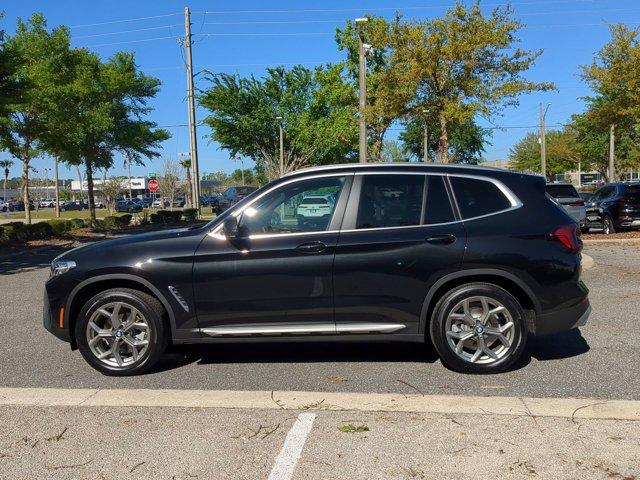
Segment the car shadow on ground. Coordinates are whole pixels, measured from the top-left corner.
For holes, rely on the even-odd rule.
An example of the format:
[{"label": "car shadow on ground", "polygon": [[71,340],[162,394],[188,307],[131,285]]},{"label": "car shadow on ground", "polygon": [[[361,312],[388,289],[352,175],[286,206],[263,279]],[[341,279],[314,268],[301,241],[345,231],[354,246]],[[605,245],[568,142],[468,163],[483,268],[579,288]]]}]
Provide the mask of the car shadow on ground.
[{"label": "car shadow on ground", "polygon": [[[401,363],[405,362],[434,363],[438,360],[438,355],[431,344],[403,343],[348,342],[342,343],[325,342],[293,343],[276,342],[272,343],[233,343],[198,345],[177,345],[170,348],[160,361],[149,373],[159,373],[194,363],[201,365],[238,363],[305,363],[364,362],[369,363],[388,362]],[[527,366],[533,358],[539,361],[558,360],[577,356],[587,352],[590,348],[578,328],[558,334],[542,337],[531,337],[522,358],[507,371],[515,371]]]},{"label": "car shadow on ground", "polygon": [[50,247],[39,248],[8,255],[0,256],[0,275],[11,275],[30,271],[48,267],[53,259],[65,251],[72,247],[56,246]]}]

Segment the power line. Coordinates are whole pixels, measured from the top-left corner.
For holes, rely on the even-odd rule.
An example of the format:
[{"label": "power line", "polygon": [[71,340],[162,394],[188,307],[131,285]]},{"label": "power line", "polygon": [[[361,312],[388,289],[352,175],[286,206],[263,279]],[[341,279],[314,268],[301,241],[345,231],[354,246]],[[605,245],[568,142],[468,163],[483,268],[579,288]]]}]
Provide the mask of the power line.
[{"label": "power line", "polygon": [[162,40],[169,39],[173,39],[184,38],[181,36],[165,36],[163,37],[157,37],[144,39],[124,41],[108,43],[101,44],[89,45],[87,47],[95,48],[100,47],[118,45],[137,43]]},{"label": "power line", "polygon": [[107,25],[123,23],[139,21],[152,19],[163,18],[179,15],[183,15],[180,11],[175,13],[143,17],[131,18],[110,21],[102,22],[87,24],[73,25],[68,28],[80,28]]},{"label": "power line", "polygon": [[181,24],[172,24],[170,25],[166,25],[154,27],[126,30],[114,32],[101,33],[88,35],[74,36],[71,38],[75,39],[90,38],[97,37],[114,35],[139,32],[147,31],[156,30],[175,27],[177,26],[181,26]]},{"label": "power line", "polygon": [[[249,13],[253,14],[274,13],[310,13],[333,12],[352,12],[375,11],[423,10],[432,10],[455,7],[455,4],[443,4],[439,5],[405,6],[403,7],[376,7],[317,9],[282,9],[260,10],[224,10],[193,12],[195,13],[218,14],[242,14]],[[522,5],[536,5],[547,4],[570,3],[583,3],[585,2],[592,3],[594,0],[546,0],[542,1],[526,1],[518,2],[483,4],[483,6],[488,7]]]},{"label": "power line", "polygon": [[203,33],[198,35],[201,36],[207,37],[226,36],[307,36],[330,35],[335,35],[335,32],[267,32],[261,33],[257,32],[241,33],[237,33]]}]

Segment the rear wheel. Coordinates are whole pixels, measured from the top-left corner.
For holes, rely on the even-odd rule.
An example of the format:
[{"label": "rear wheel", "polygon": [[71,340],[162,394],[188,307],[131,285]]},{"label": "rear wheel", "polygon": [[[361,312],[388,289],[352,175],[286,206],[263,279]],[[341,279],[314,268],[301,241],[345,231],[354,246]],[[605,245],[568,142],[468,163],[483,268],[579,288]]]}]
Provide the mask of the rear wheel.
[{"label": "rear wheel", "polygon": [[129,289],[111,289],[96,295],[85,304],[80,313],[75,326],[75,334],[79,350],[87,362],[94,368],[107,375],[123,376],[143,373],[157,362],[166,348],[168,341],[168,334],[164,321],[165,311],[157,299],[143,292]]},{"label": "rear wheel", "polygon": [[616,230],[613,221],[610,216],[608,216],[608,215],[604,217],[603,224],[603,233],[606,234],[611,234],[616,232]]},{"label": "rear wheel", "polygon": [[445,294],[435,307],[431,323],[431,339],[443,363],[457,371],[467,373],[496,373],[506,370],[521,357],[525,347],[527,335],[523,309],[515,298],[503,288],[487,283],[473,283],[457,287]]}]

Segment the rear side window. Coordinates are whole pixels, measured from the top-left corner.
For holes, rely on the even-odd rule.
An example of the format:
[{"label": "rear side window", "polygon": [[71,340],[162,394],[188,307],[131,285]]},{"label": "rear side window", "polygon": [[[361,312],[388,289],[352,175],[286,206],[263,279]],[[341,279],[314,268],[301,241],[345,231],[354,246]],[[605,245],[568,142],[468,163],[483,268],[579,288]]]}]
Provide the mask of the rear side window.
[{"label": "rear side window", "polygon": [[451,204],[448,196],[443,177],[434,175],[428,177],[427,195],[426,199],[424,225],[435,224],[451,222],[455,219]]},{"label": "rear side window", "polygon": [[364,175],[358,210],[356,225],[357,229],[390,227],[419,225],[422,206],[425,176],[421,175]]},{"label": "rear side window", "polygon": [[489,181],[471,178],[451,176],[450,179],[460,212],[463,219],[467,219],[497,212],[510,208],[511,204],[509,200],[495,184]]},{"label": "rear side window", "polygon": [[636,199],[640,198],[640,185],[629,185],[625,186],[625,195]]},{"label": "rear side window", "polygon": [[578,198],[579,195],[575,188],[571,185],[559,184],[548,184],[545,191],[555,198]]}]

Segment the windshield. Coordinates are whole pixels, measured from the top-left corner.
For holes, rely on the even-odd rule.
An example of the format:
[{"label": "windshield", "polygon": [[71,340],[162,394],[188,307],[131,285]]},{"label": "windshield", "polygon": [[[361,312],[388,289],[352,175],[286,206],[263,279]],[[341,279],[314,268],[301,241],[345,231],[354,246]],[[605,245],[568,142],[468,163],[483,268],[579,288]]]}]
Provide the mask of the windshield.
[{"label": "windshield", "polygon": [[548,184],[546,186],[546,190],[552,197],[557,198],[575,198],[579,196],[575,188],[571,185]]},{"label": "windshield", "polygon": [[639,199],[640,197],[640,184],[635,184],[637,185],[627,185],[625,191],[625,195],[632,198]]}]

